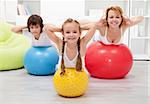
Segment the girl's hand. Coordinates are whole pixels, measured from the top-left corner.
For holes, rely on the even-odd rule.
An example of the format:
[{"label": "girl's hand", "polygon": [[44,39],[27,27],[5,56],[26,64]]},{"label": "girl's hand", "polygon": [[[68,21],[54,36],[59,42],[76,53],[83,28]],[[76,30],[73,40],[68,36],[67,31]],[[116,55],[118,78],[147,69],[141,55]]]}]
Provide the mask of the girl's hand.
[{"label": "girl's hand", "polygon": [[82,72],[82,70],[76,69],[76,71],[81,72]]},{"label": "girl's hand", "polygon": [[62,77],[65,73],[65,70],[61,70],[60,76]]}]

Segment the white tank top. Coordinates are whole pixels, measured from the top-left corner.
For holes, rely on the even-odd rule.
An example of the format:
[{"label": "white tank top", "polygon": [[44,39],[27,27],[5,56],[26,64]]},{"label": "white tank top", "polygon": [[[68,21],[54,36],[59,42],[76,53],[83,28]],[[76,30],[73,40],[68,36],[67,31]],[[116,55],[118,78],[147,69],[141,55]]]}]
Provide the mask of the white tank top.
[{"label": "white tank top", "polygon": [[[123,40],[122,27],[121,30],[121,36],[120,40],[116,43],[112,43],[108,41],[107,37],[108,33],[107,35],[108,29],[107,27],[106,27],[104,36],[100,35],[101,34],[96,34],[96,37],[95,35],[94,40],[96,40],[97,42],[97,40],[101,41],[105,44],[109,45],[112,44],[116,44],[117,45],[122,43],[123,41]],[[98,37],[98,35],[99,35],[99,36]],[[97,39],[98,38],[100,39]]]},{"label": "white tank top", "polygon": [[23,33],[24,35],[29,37],[30,38],[32,42],[32,46],[49,46],[53,45],[50,39],[47,34],[43,31],[40,35],[39,39],[37,41],[35,38],[32,33],[27,30],[29,29],[23,29]]},{"label": "white tank top", "polygon": [[[75,57],[71,60],[69,59],[67,55],[66,50],[67,45],[65,43],[64,50],[64,64],[66,68],[75,68],[76,67],[76,63],[78,54],[78,50],[77,49],[77,53]],[[62,56],[58,56],[60,57],[59,61],[59,65],[60,67],[61,63]]]}]

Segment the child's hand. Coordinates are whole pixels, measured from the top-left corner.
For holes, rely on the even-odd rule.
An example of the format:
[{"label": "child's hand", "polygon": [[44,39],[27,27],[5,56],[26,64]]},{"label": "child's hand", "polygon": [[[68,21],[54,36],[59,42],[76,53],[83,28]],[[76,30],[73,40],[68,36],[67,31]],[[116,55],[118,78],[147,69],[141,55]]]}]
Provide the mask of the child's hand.
[{"label": "child's hand", "polygon": [[62,77],[65,73],[65,70],[61,70],[60,76]]},{"label": "child's hand", "polygon": [[83,71],[79,69],[75,69],[77,70],[76,71],[81,72]]}]

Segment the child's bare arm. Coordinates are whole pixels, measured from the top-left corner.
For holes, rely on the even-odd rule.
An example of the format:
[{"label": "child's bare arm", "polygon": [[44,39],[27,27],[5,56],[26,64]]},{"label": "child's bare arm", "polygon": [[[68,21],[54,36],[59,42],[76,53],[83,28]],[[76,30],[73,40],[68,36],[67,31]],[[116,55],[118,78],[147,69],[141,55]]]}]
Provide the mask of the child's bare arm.
[{"label": "child's bare arm", "polygon": [[96,23],[97,25],[97,29],[100,30],[100,28],[101,28],[107,25],[106,23],[106,19],[105,16],[103,16],[99,19],[101,20],[96,21],[84,20],[80,21],[82,31],[83,30],[88,30],[94,26]]},{"label": "child's bare arm", "polygon": [[55,43],[57,43],[55,44],[59,47],[60,42],[63,41],[53,32],[61,32],[61,29],[53,25],[49,24],[45,24],[43,30],[44,28],[44,30],[48,35],[51,40]]},{"label": "child's bare arm", "polygon": [[16,33],[22,33],[22,30],[28,27],[26,26],[13,26],[11,30],[12,31]]},{"label": "child's bare arm", "polygon": [[49,23],[47,24],[45,24],[44,27],[45,29],[45,27],[51,31],[52,32],[61,32],[63,30],[61,28]]},{"label": "child's bare arm", "polygon": [[90,41],[94,34],[98,26],[97,24],[99,23],[95,23],[94,25],[94,22],[91,26],[91,27],[88,31],[86,35],[81,39],[81,44],[82,42],[83,46],[86,46],[89,41]]},{"label": "child's bare arm", "polygon": [[92,22],[90,23],[89,23],[81,25],[81,30],[88,30],[93,27],[93,24],[94,26],[96,22]]},{"label": "child's bare arm", "polygon": [[87,29],[88,27],[89,29],[88,33],[84,36],[82,40],[84,45],[86,46],[89,41],[90,41],[94,34],[97,28],[97,30],[99,30],[106,26],[106,21],[105,16],[102,16],[99,21],[91,23],[85,25]]}]

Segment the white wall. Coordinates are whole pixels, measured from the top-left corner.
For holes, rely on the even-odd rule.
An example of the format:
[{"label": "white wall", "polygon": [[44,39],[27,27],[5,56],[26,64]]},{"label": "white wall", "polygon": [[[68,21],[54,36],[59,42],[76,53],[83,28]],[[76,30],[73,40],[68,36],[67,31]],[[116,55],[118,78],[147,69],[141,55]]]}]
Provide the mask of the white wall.
[{"label": "white wall", "polygon": [[17,0],[5,0],[6,6],[5,13],[6,11],[6,20],[9,22],[15,22],[17,13],[17,7],[16,9],[17,5]]},{"label": "white wall", "polygon": [[60,22],[61,23],[66,19],[71,17],[72,18],[77,18],[83,16],[84,16],[85,9],[84,4],[85,4],[85,0],[41,0],[41,15],[42,17],[47,19],[50,22],[54,24],[59,24],[60,26]]},{"label": "white wall", "polygon": [[17,13],[17,0],[0,0],[0,20],[1,20],[9,22],[15,22]]},{"label": "white wall", "polygon": [[3,21],[4,21],[6,17],[5,16],[5,7],[4,2],[5,4],[4,0],[0,0],[0,20]]}]

